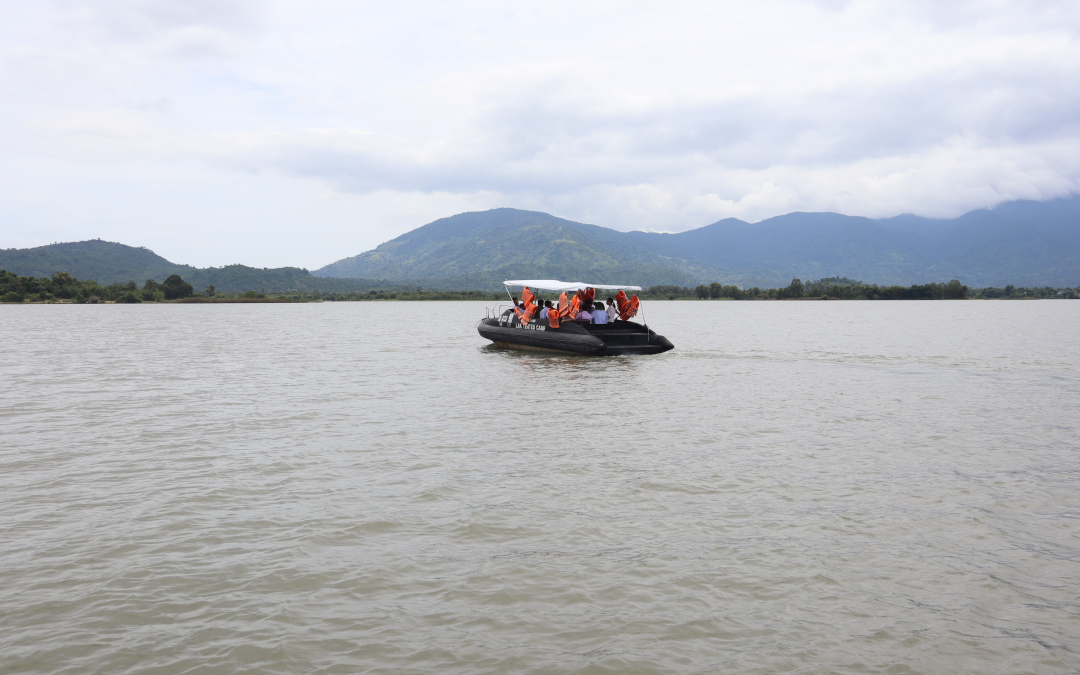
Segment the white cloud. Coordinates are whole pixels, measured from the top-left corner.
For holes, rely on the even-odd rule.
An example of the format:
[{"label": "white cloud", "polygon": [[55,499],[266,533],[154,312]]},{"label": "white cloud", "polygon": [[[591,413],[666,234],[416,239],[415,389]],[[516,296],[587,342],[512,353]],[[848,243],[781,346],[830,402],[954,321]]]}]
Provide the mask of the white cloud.
[{"label": "white cloud", "polygon": [[[1013,198],[1052,198],[1080,189],[1080,44],[1080,6],[1069,2],[984,2],[542,3],[272,3],[222,0],[7,3],[0,33],[0,152],[10,180],[0,190],[0,247],[96,236],[147,244],[146,232],[179,262],[319,265],[366,249],[434,218],[465,210],[501,206],[532,208],[621,229],[684,230],[732,215],[751,221],[795,210],[830,210],[877,217],[907,212],[946,217]],[[210,222],[216,238],[197,248],[178,239],[182,222],[189,233]],[[257,215],[262,240],[254,244],[247,215]]]}]

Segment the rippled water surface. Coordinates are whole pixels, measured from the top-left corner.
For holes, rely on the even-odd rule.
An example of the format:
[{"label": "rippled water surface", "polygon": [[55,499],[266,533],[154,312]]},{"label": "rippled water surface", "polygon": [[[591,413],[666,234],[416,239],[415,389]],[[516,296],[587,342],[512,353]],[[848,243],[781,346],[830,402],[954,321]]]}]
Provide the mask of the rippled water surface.
[{"label": "rippled water surface", "polygon": [[484,306],[472,303],[352,303],[289,305],[0,306],[0,673],[1074,673],[1080,670],[1080,302],[935,302],[650,302],[645,318],[677,348],[662,356],[595,359],[529,355],[488,347],[474,330]]}]

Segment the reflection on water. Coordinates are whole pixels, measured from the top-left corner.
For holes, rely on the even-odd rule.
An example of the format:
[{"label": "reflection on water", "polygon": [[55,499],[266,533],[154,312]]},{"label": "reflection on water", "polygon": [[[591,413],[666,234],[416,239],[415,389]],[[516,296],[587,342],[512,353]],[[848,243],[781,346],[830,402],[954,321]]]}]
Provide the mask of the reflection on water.
[{"label": "reflection on water", "polygon": [[0,411],[0,638],[3,672],[386,672],[709,672],[1068,673],[1080,670],[1080,594],[1078,418],[1080,302],[649,302],[649,324],[676,344],[675,351],[652,357],[587,358],[507,351],[489,346],[474,331],[480,303],[365,303],[205,306],[33,306],[0,308],[0,371],[5,399]]}]

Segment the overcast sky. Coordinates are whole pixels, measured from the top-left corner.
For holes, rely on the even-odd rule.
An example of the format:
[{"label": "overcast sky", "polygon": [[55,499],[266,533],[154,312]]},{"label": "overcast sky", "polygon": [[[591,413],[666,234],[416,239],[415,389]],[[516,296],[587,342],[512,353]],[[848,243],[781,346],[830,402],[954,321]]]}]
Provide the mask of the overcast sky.
[{"label": "overcast sky", "polygon": [[360,252],[438,217],[501,206],[533,209],[614,228],[683,231],[733,216],[752,222],[792,211],[827,210],[879,218],[907,212],[945,218],[1012,199],[1050,199],[1080,190],[1080,1],[776,2],[394,2],[199,0],[0,0],[0,248],[99,238],[150,248],[176,262],[204,266],[230,264],[317,267]]}]

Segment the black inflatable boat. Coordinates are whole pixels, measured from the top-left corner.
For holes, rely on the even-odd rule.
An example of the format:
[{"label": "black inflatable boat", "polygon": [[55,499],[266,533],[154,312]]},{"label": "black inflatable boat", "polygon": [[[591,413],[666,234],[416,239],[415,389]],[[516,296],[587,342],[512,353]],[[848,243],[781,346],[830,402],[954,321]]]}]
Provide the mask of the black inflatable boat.
[{"label": "black inflatable boat", "polygon": [[[618,320],[605,324],[584,323],[565,319],[558,322],[558,327],[552,327],[547,319],[535,319],[525,322],[510,308],[504,309],[500,307],[478,323],[479,335],[502,347],[522,350],[598,356],[641,354],[657,354],[673,349],[673,344],[644,325],[630,320]],[[538,290],[559,291],[577,291],[589,288],[604,290],[641,290],[637,287],[601,285],[560,282],[556,280],[505,281],[505,286],[523,286]]]}]

